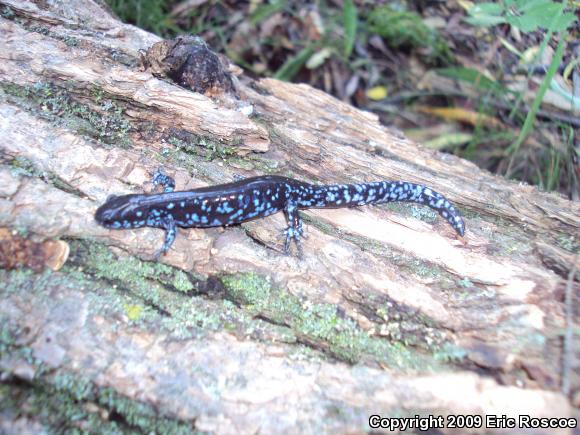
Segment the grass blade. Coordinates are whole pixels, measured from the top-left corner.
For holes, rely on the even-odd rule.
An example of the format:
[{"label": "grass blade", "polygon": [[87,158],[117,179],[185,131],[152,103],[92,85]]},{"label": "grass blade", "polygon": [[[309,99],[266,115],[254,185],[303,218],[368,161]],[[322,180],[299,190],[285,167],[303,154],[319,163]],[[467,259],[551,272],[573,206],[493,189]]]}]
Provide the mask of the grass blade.
[{"label": "grass blade", "polygon": [[557,71],[558,67],[562,61],[566,39],[565,34],[561,34],[559,42],[548,70],[532,104],[529,112],[525,119],[524,124],[516,141],[507,148],[508,153],[515,153],[530,133],[536,118],[536,114],[539,108],[545,94],[550,85],[552,79]]},{"label": "grass blade", "polygon": [[344,24],[345,37],[344,46],[344,52],[346,57],[349,57],[352,52],[355,40],[358,21],[357,16],[357,10],[353,0],[344,0],[343,6],[344,10],[344,16],[343,14]]},{"label": "grass blade", "polygon": [[274,76],[274,78],[285,81],[291,80],[299,71],[306,61],[310,58],[314,51],[311,47],[306,47],[294,56],[286,61]]}]

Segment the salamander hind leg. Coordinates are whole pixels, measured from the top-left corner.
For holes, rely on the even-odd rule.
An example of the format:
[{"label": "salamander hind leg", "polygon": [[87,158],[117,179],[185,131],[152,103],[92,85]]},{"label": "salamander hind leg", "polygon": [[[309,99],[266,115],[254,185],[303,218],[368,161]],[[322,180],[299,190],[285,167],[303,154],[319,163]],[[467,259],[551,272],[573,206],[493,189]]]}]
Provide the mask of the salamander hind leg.
[{"label": "salamander hind leg", "polygon": [[288,228],[284,231],[285,237],[286,235],[284,249],[285,253],[289,253],[291,239],[294,239],[298,250],[299,256],[301,257],[303,256],[303,252],[300,239],[303,234],[303,227],[302,220],[298,212],[296,203],[292,202],[288,202],[284,210],[287,220],[288,224]]},{"label": "salamander hind leg", "polygon": [[297,230],[300,237],[304,239],[308,239],[307,235],[305,233],[304,235],[303,223],[302,219],[299,214],[297,210],[295,216],[295,227]]},{"label": "salamander hind leg", "polygon": [[157,169],[152,175],[152,182],[154,186],[161,185],[166,193],[169,192],[173,192],[175,187],[175,180],[163,172],[162,169]]},{"label": "salamander hind leg", "polygon": [[154,255],[155,260],[159,260],[161,255],[165,255],[172,245],[174,241],[176,236],[177,228],[174,220],[172,216],[167,216],[162,219],[160,223],[159,227],[166,231],[165,236],[164,244]]}]

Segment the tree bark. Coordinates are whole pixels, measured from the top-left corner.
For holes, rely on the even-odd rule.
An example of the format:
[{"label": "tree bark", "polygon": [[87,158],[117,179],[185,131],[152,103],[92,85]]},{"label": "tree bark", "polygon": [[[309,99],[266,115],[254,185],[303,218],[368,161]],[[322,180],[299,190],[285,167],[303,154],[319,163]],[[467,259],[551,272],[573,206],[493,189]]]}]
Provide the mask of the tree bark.
[{"label": "tree bark", "polygon": [[[42,2],[0,0],[0,153],[0,219],[5,255],[19,255],[27,265],[46,257],[44,241],[66,241],[60,255],[69,258],[58,271],[1,270],[0,398],[8,405],[0,413],[0,427],[13,430],[76,427],[96,432],[106,427],[128,430],[168,432],[192,429],[220,432],[365,431],[370,415],[397,416],[470,414],[545,417],[578,417],[579,396],[578,353],[563,351],[578,324],[577,236],[580,226],[580,207],[560,196],[496,177],[461,159],[428,150],[381,125],[375,115],[349,106],[309,86],[240,76],[236,96],[207,97],[140,69],[139,55],[160,39],[116,19],[99,3],[89,0]],[[160,230],[111,231],[97,226],[92,215],[108,195],[147,191],[149,174],[161,166],[176,179],[179,190],[231,181],[235,175],[251,176],[274,173],[316,183],[403,180],[428,185],[454,202],[466,215],[466,237],[459,241],[446,223],[421,207],[398,205],[303,212],[307,232],[303,258],[283,255],[283,214],[223,229],[181,229],[173,247],[160,263],[150,261],[163,240]]]}]

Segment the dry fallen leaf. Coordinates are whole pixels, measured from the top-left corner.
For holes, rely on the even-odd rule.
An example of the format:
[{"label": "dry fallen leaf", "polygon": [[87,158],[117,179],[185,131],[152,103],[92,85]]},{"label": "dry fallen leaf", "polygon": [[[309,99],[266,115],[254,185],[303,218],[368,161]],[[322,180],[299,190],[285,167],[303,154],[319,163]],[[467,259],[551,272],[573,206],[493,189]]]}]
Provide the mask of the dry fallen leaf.
[{"label": "dry fallen leaf", "polygon": [[375,86],[375,87],[368,89],[366,93],[368,98],[372,100],[381,100],[385,98],[388,94],[387,88],[383,86]]},{"label": "dry fallen leaf", "polygon": [[416,106],[415,108],[417,112],[429,114],[448,120],[457,121],[474,125],[482,125],[489,128],[505,128],[504,124],[500,121],[490,116],[479,113],[475,111],[465,109],[457,107],[438,107]]}]

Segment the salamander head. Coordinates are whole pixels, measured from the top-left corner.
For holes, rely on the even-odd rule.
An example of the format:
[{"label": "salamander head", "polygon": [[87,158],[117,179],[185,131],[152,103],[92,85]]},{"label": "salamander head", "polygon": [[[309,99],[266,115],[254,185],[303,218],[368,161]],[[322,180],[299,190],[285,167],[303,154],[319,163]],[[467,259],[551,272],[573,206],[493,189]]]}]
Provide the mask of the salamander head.
[{"label": "salamander head", "polygon": [[95,214],[95,220],[101,225],[107,228],[118,229],[138,228],[146,225],[148,210],[147,206],[142,206],[141,201],[143,195],[131,194],[132,195],[114,196],[108,197],[105,203],[98,208]]}]

